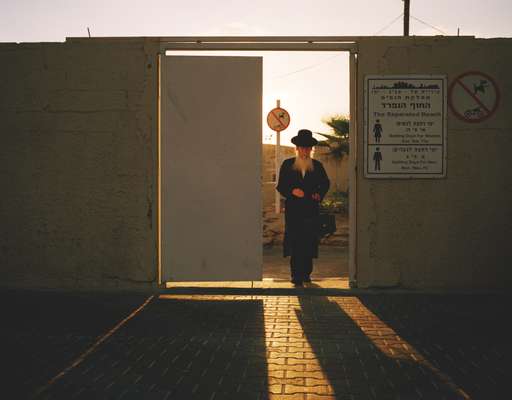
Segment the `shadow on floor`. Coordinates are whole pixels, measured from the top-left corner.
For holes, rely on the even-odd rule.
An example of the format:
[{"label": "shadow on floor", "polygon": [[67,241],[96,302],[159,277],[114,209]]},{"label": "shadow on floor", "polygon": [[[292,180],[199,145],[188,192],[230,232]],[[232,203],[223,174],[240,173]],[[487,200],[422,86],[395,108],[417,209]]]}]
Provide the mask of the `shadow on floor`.
[{"label": "shadow on floor", "polygon": [[46,383],[94,343],[99,335],[103,334],[117,322],[124,318],[145,300],[149,296],[142,294],[126,294],[118,293],[110,294],[79,292],[64,292],[13,290],[1,290],[0,295],[0,314],[2,318],[0,333],[0,368],[2,372],[2,397],[6,399],[26,399],[32,391]]},{"label": "shadow on floor", "polygon": [[509,376],[512,351],[510,341],[512,330],[506,319],[512,299],[510,295],[462,295],[404,295],[399,297],[393,296],[360,296],[360,302],[401,337],[422,353],[435,367],[449,375],[473,399],[498,399],[508,397],[510,382]]},{"label": "shadow on floor", "polygon": [[[299,297],[300,309],[296,311],[305,336],[318,361],[318,367],[312,365],[310,369],[318,375],[311,375],[312,379],[328,379],[327,391],[338,398],[375,399],[460,399],[466,398],[460,386],[442,371],[433,366],[415,349],[368,309],[358,297],[304,297]],[[401,319],[408,326],[409,321]]]},{"label": "shadow on floor", "polygon": [[172,298],[164,295],[156,299],[81,364],[72,370],[39,397],[43,399],[182,399],[256,399],[268,388],[263,303],[249,297],[244,300],[226,299],[216,301],[213,297],[195,298]]}]

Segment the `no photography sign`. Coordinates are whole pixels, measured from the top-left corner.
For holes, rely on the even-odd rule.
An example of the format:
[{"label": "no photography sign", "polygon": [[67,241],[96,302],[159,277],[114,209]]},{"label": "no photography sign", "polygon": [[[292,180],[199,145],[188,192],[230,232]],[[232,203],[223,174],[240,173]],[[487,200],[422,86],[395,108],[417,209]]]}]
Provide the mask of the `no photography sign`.
[{"label": "no photography sign", "polygon": [[492,116],[497,110],[499,103],[500,95],[498,87],[493,78],[483,72],[475,71],[470,71],[462,74],[455,78],[449,89],[449,106],[453,113],[460,119],[466,122],[475,123],[481,122]]}]

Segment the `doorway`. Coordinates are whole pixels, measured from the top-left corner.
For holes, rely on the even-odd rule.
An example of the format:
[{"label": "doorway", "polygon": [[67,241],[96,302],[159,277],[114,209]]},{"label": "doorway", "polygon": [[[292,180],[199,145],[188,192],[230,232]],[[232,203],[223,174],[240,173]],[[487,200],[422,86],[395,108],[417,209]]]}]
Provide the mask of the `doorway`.
[{"label": "doorway", "polygon": [[[354,42],[329,38],[321,40],[317,38],[313,41],[307,41],[302,38],[273,39],[269,38],[249,38],[245,41],[240,38],[203,38],[199,39],[185,38],[171,38],[167,41],[162,40],[162,52],[161,59],[167,57],[166,52],[186,51],[186,54],[193,54],[199,50],[204,54],[209,51],[216,51],[215,57],[219,54],[226,58],[225,51],[244,51],[247,55],[249,51],[270,51],[283,55],[291,55],[290,51],[298,52],[316,51],[315,55],[319,55],[320,60],[325,59],[320,51],[350,52],[350,115],[353,123],[350,124],[351,132],[351,157],[345,161],[350,189],[350,199],[355,198],[355,148],[355,104],[354,97],[355,93],[356,49]],[[165,127],[161,127],[159,136],[160,142],[159,148],[160,152],[160,170],[159,183],[160,193],[164,195],[160,197],[159,212],[160,231],[159,240],[160,245],[158,257],[159,261],[159,276],[162,283],[169,280],[210,280],[234,281],[244,279],[260,280],[265,278],[274,279],[284,279],[283,273],[289,275],[287,259],[280,257],[280,261],[285,263],[285,267],[281,266],[279,271],[268,267],[269,259],[278,254],[281,247],[278,242],[273,244],[271,253],[263,245],[263,236],[261,237],[260,256],[255,252],[247,254],[247,249],[242,250],[241,254],[245,252],[245,258],[233,258],[234,265],[251,264],[251,260],[258,262],[258,256],[264,267],[257,272],[257,267],[253,265],[248,268],[256,272],[248,275],[236,275],[239,271],[232,267],[230,272],[218,275],[214,274],[204,279],[199,277],[206,277],[202,273],[209,264],[220,264],[220,260],[207,260],[204,255],[194,254],[193,246],[187,249],[188,253],[194,255],[195,259],[185,260],[182,253],[178,253],[183,249],[185,241],[175,246],[171,252],[173,256],[169,258],[165,256],[165,245],[170,242],[168,233],[164,232],[170,221],[165,221],[166,207],[164,201],[167,182],[164,177],[165,163],[166,155],[162,154],[163,147],[161,141]],[[343,230],[347,240],[348,232],[352,233],[349,244],[345,239],[343,252],[330,245],[330,252],[320,252],[320,257],[316,262],[315,267],[319,274],[313,278],[334,275],[346,278],[350,277],[350,281],[355,281],[355,259],[354,255],[355,243],[355,219],[350,218],[346,215],[345,221],[351,220],[350,227],[338,224],[338,228]],[[171,236],[176,244],[176,235],[181,233],[183,228],[176,225],[183,225],[183,221],[187,221],[193,225],[200,226],[189,216],[193,214],[193,207],[188,209],[182,205],[174,211],[174,217],[188,215],[184,220],[175,220],[173,224],[175,229]],[[222,238],[223,233],[218,231],[209,244],[210,248],[205,254],[211,254],[211,249],[222,257],[230,254],[229,246],[223,249],[222,243],[229,243]],[[238,216],[238,220],[243,219],[242,203],[235,201],[230,209],[233,214]],[[168,271],[176,271],[176,266],[178,262],[182,264],[180,268],[184,270],[190,270],[195,268],[195,272],[190,276],[175,274]],[[338,177],[330,176],[331,182],[331,188],[340,191],[340,186]],[[183,112],[175,97],[169,101],[174,105],[178,114]],[[355,217],[355,202],[349,200],[350,208],[350,215]],[[264,214],[260,221],[260,235],[264,234],[265,227]],[[264,104],[260,119],[266,116],[268,105]],[[169,96],[160,91],[160,104]],[[253,231],[259,230],[253,220],[249,225]],[[265,198],[261,196],[260,210],[264,210]],[[164,109],[159,115],[165,125]],[[213,56],[205,55],[202,60],[207,60]],[[194,204],[194,199],[190,199],[189,206]],[[285,146],[288,153],[293,148]],[[254,54],[249,52],[249,57],[243,58],[251,58]],[[282,106],[286,108],[287,104],[283,102]],[[289,137],[294,136],[291,130]],[[328,133],[328,128],[322,131]],[[241,230],[241,236],[245,236]],[[173,159],[177,158],[175,153]],[[263,172],[261,176],[263,182]],[[177,196],[176,192],[172,196]]]},{"label": "doorway", "polygon": [[276,193],[276,178],[282,161],[296,156],[296,148],[290,140],[300,129],[307,128],[320,143],[314,147],[312,157],[323,164],[330,181],[330,188],[321,206],[322,211],[334,214],[337,224],[337,230],[332,236],[321,239],[319,249],[319,257],[314,260],[313,281],[332,279],[348,279],[348,170],[349,172],[347,145],[349,135],[349,52],[299,52],[279,51],[264,59],[264,117],[268,116],[273,120],[274,107],[286,110],[290,118],[288,127],[279,133],[272,131],[265,121],[263,135],[262,176],[263,212],[263,280],[271,282],[290,282],[290,258],[283,258],[284,218],[284,199]]}]

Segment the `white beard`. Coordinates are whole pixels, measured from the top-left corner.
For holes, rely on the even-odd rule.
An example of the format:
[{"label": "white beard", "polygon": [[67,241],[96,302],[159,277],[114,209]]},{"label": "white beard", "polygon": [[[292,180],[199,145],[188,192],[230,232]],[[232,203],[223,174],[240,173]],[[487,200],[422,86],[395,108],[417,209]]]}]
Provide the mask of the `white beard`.
[{"label": "white beard", "polygon": [[304,178],[306,172],[309,171],[313,171],[314,168],[312,158],[308,157],[306,158],[302,158],[298,155],[295,159],[293,166],[293,169],[301,172],[301,173]]}]

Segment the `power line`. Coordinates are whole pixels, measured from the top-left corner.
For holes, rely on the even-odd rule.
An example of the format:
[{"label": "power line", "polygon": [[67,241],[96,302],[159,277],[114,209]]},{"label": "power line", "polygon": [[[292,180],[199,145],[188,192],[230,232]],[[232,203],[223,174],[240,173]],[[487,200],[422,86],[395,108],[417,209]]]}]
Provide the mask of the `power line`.
[{"label": "power line", "polygon": [[372,35],[375,36],[376,36],[382,32],[387,29],[392,25],[404,15],[402,12],[400,15],[399,15],[395,18],[387,25]]},{"label": "power line", "polygon": [[[288,73],[271,78],[271,80],[284,78],[288,76],[292,75],[314,68],[339,56],[339,54],[336,54],[319,62],[305,67]],[[377,32],[372,35],[376,36],[387,29],[391,26],[402,17],[405,15],[402,13],[396,17],[389,23]],[[440,29],[435,27],[436,26],[431,25],[424,21],[411,15],[410,17],[423,24],[442,33],[442,34],[446,35],[448,34]]]},{"label": "power line", "polygon": [[[445,35],[447,35],[447,33],[436,27],[418,18],[411,15],[409,17],[435,30]],[[403,13],[402,13],[381,29],[372,35],[376,36],[387,29],[391,26],[405,14]]]},{"label": "power line", "polygon": [[421,20],[411,15],[411,19],[412,18],[417,21],[431,28],[440,32],[445,35],[447,35],[447,33],[446,33],[440,29],[439,29],[436,27],[427,23],[427,22]]},{"label": "power line", "polygon": [[281,75],[270,78],[273,79],[278,79],[286,77],[290,75],[296,74],[304,71],[318,66],[339,56],[340,56],[340,54],[336,54],[319,62],[291,72]]}]

